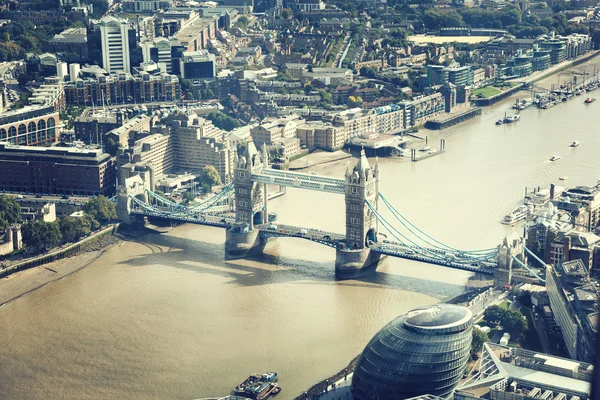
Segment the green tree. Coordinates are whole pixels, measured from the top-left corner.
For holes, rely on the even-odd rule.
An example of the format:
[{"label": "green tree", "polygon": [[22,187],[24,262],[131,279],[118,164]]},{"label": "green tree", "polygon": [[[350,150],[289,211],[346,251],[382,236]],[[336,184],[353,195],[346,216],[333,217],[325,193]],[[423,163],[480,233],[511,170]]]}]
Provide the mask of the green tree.
[{"label": "green tree", "polygon": [[191,192],[187,191],[183,193],[183,201],[185,204],[189,204],[191,202],[196,198],[194,196]]},{"label": "green tree", "polygon": [[348,108],[351,108],[359,106],[363,103],[363,99],[359,96],[349,96],[347,104]]},{"label": "green tree", "polygon": [[4,230],[12,224],[21,222],[21,208],[18,202],[14,198],[4,195],[0,195],[0,230]]},{"label": "green tree", "polygon": [[513,312],[509,310],[505,315],[501,322],[503,328],[508,331],[517,336],[519,333],[527,331],[528,327],[528,323],[526,319],[520,311]]},{"label": "green tree", "polygon": [[58,245],[62,240],[62,236],[58,222],[47,223],[42,220],[37,220],[33,221],[30,221],[22,226],[23,241],[28,247],[33,248],[37,251],[54,247]]},{"label": "green tree", "polygon": [[105,147],[105,151],[114,157],[115,156],[120,153],[121,148],[122,150],[122,145],[119,141],[114,139],[111,137],[109,137],[106,142]]},{"label": "green tree", "polygon": [[83,218],[79,218],[64,216],[60,218],[59,223],[60,230],[62,234],[63,240],[67,242],[74,242],[80,238],[89,234],[91,230],[91,223],[89,219]]},{"label": "green tree", "polygon": [[313,84],[307,83],[304,87],[304,93],[307,95],[309,95],[314,89],[312,85]]},{"label": "green tree", "polygon": [[104,196],[100,196],[90,200],[86,203],[82,207],[84,211],[97,221],[101,223],[116,219],[117,217],[115,205],[111,202]]},{"label": "green tree", "polygon": [[484,312],[484,316],[485,320],[491,323],[496,323],[501,322],[505,317],[507,312],[508,311],[503,308],[497,305],[492,305],[487,308]]},{"label": "green tree", "polygon": [[84,214],[84,216],[82,217],[90,227],[90,231],[94,231],[100,228],[100,223],[90,215],[88,214]]},{"label": "green tree", "polygon": [[218,128],[223,129],[227,131],[230,131],[241,126],[242,126],[241,122],[236,119],[229,116],[219,111],[210,113],[205,118],[209,120]]},{"label": "green tree", "polygon": [[205,184],[210,186],[211,190],[213,185],[220,185],[222,184],[220,176],[216,168],[211,165],[206,165],[202,170],[200,176],[200,180],[203,186]]},{"label": "green tree", "polygon": [[473,327],[473,335],[471,347],[471,359],[477,359],[479,354],[482,350],[484,343],[489,341],[488,335],[479,328]]},{"label": "green tree", "polygon": [[289,19],[293,14],[291,9],[287,8],[284,8],[281,13],[281,17],[284,19]]},{"label": "green tree", "polygon": [[243,15],[239,17],[237,21],[237,24],[243,27],[244,27],[248,24],[249,20],[245,15]]}]

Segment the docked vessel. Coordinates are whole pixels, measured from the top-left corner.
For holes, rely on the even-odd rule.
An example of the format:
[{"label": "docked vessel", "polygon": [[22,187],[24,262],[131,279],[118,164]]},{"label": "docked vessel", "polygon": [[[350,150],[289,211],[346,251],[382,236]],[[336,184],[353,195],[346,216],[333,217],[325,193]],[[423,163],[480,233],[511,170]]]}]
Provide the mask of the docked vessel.
[{"label": "docked vessel", "polygon": [[506,123],[510,123],[518,121],[520,119],[520,115],[518,114],[515,114],[511,115],[506,115],[504,119],[505,124]]},{"label": "docked vessel", "polygon": [[583,102],[586,104],[588,104],[593,102],[597,99],[593,98],[585,98],[587,99]]},{"label": "docked vessel", "polygon": [[573,141],[570,146],[571,147],[575,147],[579,146],[580,143],[577,141]]},{"label": "docked vessel", "polygon": [[503,120],[499,119],[501,120],[497,120],[496,123],[496,125],[502,125],[503,124]]},{"label": "docked vessel", "polygon": [[525,219],[526,219],[529,213],[529,208],[525,205],[521,205],[511,212],[505,216],[501,223],[509,225]]},{"label": "docked vessel", "polygon": [[561,159],[561,156],[555,155],[551,157],[550,160],[551,161],[556,161]]},{"label": "docked vessel", "polygon": [[268,372],[261,374],[255,374],[251,375],[234,389],[234,395],[255,400],[261,400],[265,399],[269,396],[279,393],[281,389],[275,381],[277,380],[277,373],[273,372]]}]

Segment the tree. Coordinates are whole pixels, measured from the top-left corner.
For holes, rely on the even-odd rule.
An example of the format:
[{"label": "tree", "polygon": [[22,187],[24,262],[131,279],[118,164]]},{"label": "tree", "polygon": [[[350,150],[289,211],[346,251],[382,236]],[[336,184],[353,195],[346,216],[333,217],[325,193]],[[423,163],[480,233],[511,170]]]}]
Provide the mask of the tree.
[{"label": "tree", "polygon": [[88,235],[91,230],[91,223],[90,219],[82,218],[78,218],[72,217],[64,216],[60,218],[59,223],[60,230],[64,241],[69,242],[73,242],[84,236]]},{"label": "tree", "polygon": [[106,142],[105,147],[106,152],[110,154],[110,155],[114,157],[115,156],[119,153],[121,148],[122,148],[122,144],[117,140],[116,140],[111,137],[109,137]]},{"label": "tree", "polygon": [[482,350],[484,343],[489,341],[488,335],[479,328],[473,327],[473,335],[471,347],[471,359],[477,359],[479,354]]},{"label": "tree", "polygon": [[293,14],[291,9],[287,8],[284,8],[281,13],[281,17],[284,19],[289,19]]},{"label": "tree", "polygon": [[5,230],[9,226],[15,223],[21,222],[21,208],[18,202],[14,198],[4,195],[0,195],[0,230]]},{"label": "tree", "polygon": [[507,312],[508,311],[503,308],[497,305],[492,305],[487,308],[484,312],[484,316],[485,320],[491,323],[496,323],[501,322],[505,317]]},{"label": "tree", "polygon": [[58,222],[47,223],[42,220],[34,220],[36,221],[31,221],[25,224],[22,229],[23,236],[23,240],[28,247],[34,248],[38,251],[54,247],[58,245],[62,240],[62,236]]},{"label": "tree", "polygon": [[202,170],[200,175],[200,179],[204,188],[204,183],[210,187],[209,192],[213,185],[220,185],[222,184],[220,176],[216,168],[211,165],[206,165]]},{"label": "tree", "polygon": [[513,312],[509,310],[505,315],[501,322],[503,328],[508,331],[516,335],[527,330],[528,328],[528,322],[520,311]]},{"label": "tree", "polygon": [[103,223],[117,218],[116,210],[115,206],[109,199],[104,196],[100,196],[90,200],[86,203],[82,207],[84,211],[97,221]]},{"label": "tree", "polygon": [[314,89],[312,85],[313,84],[307,83],[304,87],[304,93],[307,95],[309,95]]},{"label": "tree", "polygon": [[348,108],[351,108],[356,107],[362,104],[363,103],[363,99],[359,96],[349,96],[347,104]]},{"label": "tree", "polygon": [[205,118],[209,120],[218,128],[223,129],[227,131],[230,131],[243,125],[238,120],[227,115],[222,112],[218,111],[210,113]]},{"label": "tree", "polygon": [[188,203],[192,202],[195,198],[195,197],[191,192],[187,191],[183,193],[183,199],[184,203],[188,204]]},{"label": "tree", "polygon": [[248,24],[249,20],[245,15],[243,15],[239,17],[237,21],[237,24],[244,27]]}]

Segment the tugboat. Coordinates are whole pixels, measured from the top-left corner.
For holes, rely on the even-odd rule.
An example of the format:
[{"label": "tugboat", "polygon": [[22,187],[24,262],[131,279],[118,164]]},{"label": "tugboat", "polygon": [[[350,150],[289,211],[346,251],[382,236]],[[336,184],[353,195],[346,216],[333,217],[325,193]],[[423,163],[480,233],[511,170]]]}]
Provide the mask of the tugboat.
[{"label": "tugboat", "polygon": [[501,120],[497,120],[495,124],[498,125],[502,125],[504,123],[503,120],[499,119]]},{"label": "tugboat", "polygon": [[587,99],[583,102],[586,104],[589,104],[595,101],[597,99],[593,98],[585,98]]}]

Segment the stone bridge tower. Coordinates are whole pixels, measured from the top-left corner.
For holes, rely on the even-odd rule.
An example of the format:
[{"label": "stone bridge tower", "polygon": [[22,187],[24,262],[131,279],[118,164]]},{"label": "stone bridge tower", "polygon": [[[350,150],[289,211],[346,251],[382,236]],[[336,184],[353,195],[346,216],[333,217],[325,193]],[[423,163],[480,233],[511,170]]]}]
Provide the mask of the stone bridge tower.
[{"label": "stone bridge tower", "polygon": [[256,224],[264,223],[266,219],[266,186],[252,181],[252,174],[262,171],[264,164],[262,159],[253,142],[249,142],[245,154],[236,160],[236,167],[234,171],[235,202],[236,212],[236,222],[227,228],[225,246],[225,259],[232,259],[243,258],[253,252],[263,251],[265,242],[260,238],[259,231],[254,228]]},{"label": "stone bridge tower", "polygon": [[363,149],[360,158],[356,166],[351,170],[348,167],[345,174],[346,236],[346,247],[350,249],[363,249],[369,247],[369,242],[377,242],[377,221],[375,215],[369,208],[366,202],[376,206],[378,194],[379,173],[377,163],[374,171],[370,166]]},{"label": "stone bridge tower", "polygon": [[378,163],[373,170],[366,157],[363,149],[359,161],[351,171],[348,167],[345,176],[346,234],[345,244],[337,246],[336,253],[336,277],[346,279],[361,276],[374,272],[380,260],[380,253],[371,253],[370,245],[377,242],[377,233],[378,225],[376,217],[366,203],[367,201],[377,209],[379,193],[379,172]]},{"label": "stone bridge tower", "polygon": [[[234,173],[234,177],[236,216],[236,223],[247,225],[250,230],[254,228],[255,223],[262,223],[263,219],[262,214],[265,195],[263,185],[253,182],[251,178],[252,173],[257,173],[263,170],[263,161],[253,142],[249,142],[244,156],[238,159]],[[262,213],[256,219],[253,217],[260,212]]]}]

